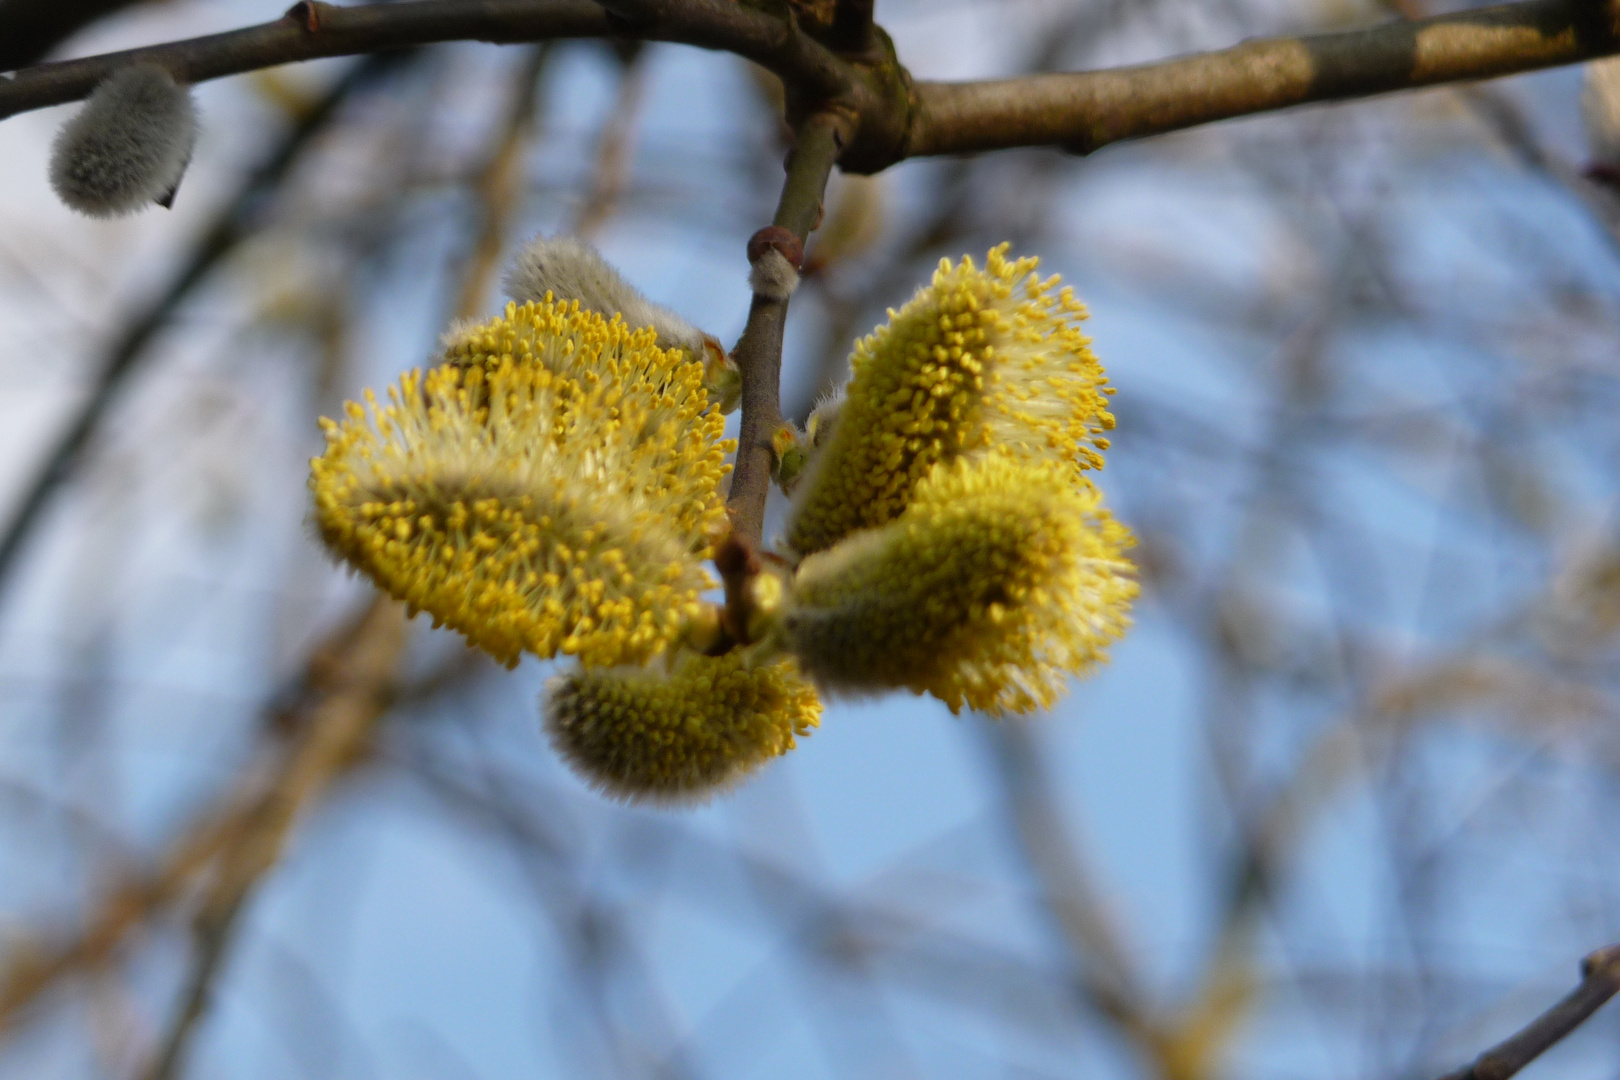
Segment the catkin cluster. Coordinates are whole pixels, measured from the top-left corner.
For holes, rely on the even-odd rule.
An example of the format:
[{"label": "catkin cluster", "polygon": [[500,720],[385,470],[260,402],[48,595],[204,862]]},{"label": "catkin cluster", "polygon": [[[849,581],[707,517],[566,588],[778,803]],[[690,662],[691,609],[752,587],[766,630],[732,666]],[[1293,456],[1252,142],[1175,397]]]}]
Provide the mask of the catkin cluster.
[{"label": "catkin cluster", "polygon": [[330,550],[386,591],[511,666],[525,654],[575,656],[581,668],[552,680],[546,722],[555,748],[595,787],[617,797],[670,801],[702,797],[790,748],[819,721],[820,701],[791,658],[735,651],[719,657],[700,654],[718,633],[718,613],[702,597],[715,584],[703,565],[727,523],[720,487],[734,444],[721,439],[723,422],[708,337],[640,296],[594,250],[578,242],[541,239],[526,249],[507,279],[516,301],[498,318],[452,328],[439,367],[403,375],[382,402],[368,390],[365,405],[350,402],[341,421],[323,420],[327,450],[311,464],[315,527]]},{"label": "catkin cluster", "polygon": [[1100,467],[1114,420],[1107,406],[1112,389],[1078,324],[1086,312],[1068,289],[1056,289],[1057,279],[1040,280],[1033,257],[1008,261],[1004,244],[990,251],[982,270],[966,257],[956,264],[943,260],[930,283],[872,334],[858,342],[851,358],[851,375],[829,433],[815,436],[821,447],[805,479],[785,537],[790,547],[803,554],[823,550],[854,530],[883,525],[901,514],[914,488],[937,463],[994,446],[1029,461],[1060,461],[1076,472]]},{"label": "catkin cluster", "polygon": [[989,252],[982,270],[969,258],[942,262],[931,283],[855,348],[848,387],[813,413],[806,437],[809,459],[787,530],[787,543],[802,559],[788,587],[778,635],[816,681],[827,689],[867,692],[900,687],[996,715],[1050,707],[1070,678],[1106,658],[1106,646],[1124,632],[1137,587],[1126,552],[1134,541],[1108,512],[1087,473],[1101,467],[1114,419],[1107,407],[1112,390],[1078,325],[1086,312],[1069,291],[1037,276],[1035,258],[1008,260],[1004,245]]},{"label": "catkin cluster", "polygon": [[779,479],[804,466],[782,558],[757,562],[742,611],[722,612],[704,597],[714,583],[703,566],[727,528],[720,490],[727,454],[713,339],[643,298],[586,244],[542,237],[526,249],[507,278],[514,301],[499,318],[452,328],[440,367],[403,376],[383,403],[370,393],[339,422],[323,421],[328,447],[311,465],[315,523],[327,547],[390,593],[504,661],[574,655],[580,666],[548,684],[545,725],[557,753],[599,790],[619,798],[682,801],[714,792],[789,749],[820,722],[817,690],[871,692],[903,688],[996,715],[1047,707],[1124,632],[1135,589],[1128,531],[1110,516],[1087,472],[1101,466],[1111,389],[1076,325],[1085,313],[1069,292],[1035,276],[1035,259],[944,262],[932,283],[856,348],[849,387],[817,409],[802,439],[791,427],[778,434]]}]

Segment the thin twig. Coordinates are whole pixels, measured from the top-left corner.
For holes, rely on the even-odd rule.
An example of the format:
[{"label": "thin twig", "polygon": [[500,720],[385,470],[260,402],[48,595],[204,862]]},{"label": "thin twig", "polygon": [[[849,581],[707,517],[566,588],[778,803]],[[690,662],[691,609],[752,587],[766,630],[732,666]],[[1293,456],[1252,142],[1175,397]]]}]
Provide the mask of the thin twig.
[{"label": "thin twig", "polygon": [[586,197],[578,212],[573,229],[575,235],[588,239],[598,231],[612,215],[625,188],[632,158],[632,146],[647,79],[646,66],[639,51],[621,64],[621,77],[617,101],[600,133],[594,165]]},{"label": "thin twig", "polygon": [[550,55],[549,45],[536,46],[514,79],[507,111],[495,145],[473,185],[480,216],[471,251],[464,266],[456,311],[457,318],[471,318],[479,314],[496,271],[521,184],[522,153],[537,110],[538,84]]},{"label": "thin twig", "polygon": [[[738,451],[729,494],[729,507],[735,530],[757,548],[762,536],[765,506],[770,485],[771,438],[783,421],[780,408],[780,373],[787,300],[754,295],[744,332],[732,354],[742,376],[741,416]],[[802,243],[819,222],[826,182],[844,144],[846,118],[835,112],[814,113],[798,127],[794,148],[787,162],[787,174],[773,223],[792,232]]]},{"label": "thin twig", "polygon": [[1507,1080],[1577,1028],[1620,991],[1620,943],[1597,950],[1585,957],[1581,965],[1582,980],[1577,988],[1514,1035],[1483,1053],[1470,1065],[1445,1075],[1441,1080]]},{"label": "thin twig", "polygon": [[751,59],[812,95],[829,97],[843,93],[850,82],[846,64],[786,22],[749,6],[717,0],[682,0],[678,3],[622,3],[616,16],[590,0],[409,0],[341,7],[302,0],[279,20],[229,32],[22,69],[0,83],[0,117],[83,98],[110,72],[134,62],[152,62],[168,68],[177,78],[194,83],[307,59],[368,53],[452,40],[516,43],[573,38],[611,38],[633,27],[630,36],[724,50]]},{"label": "thin twig", "polygon": [[202,1017],[238,918],[249,895],[277,863],[300,816],[340,777],[365,759],[371,733],[392,702],[406,638],[404,607],[380,594],[373,601],[340,662],[341,675],[330,693],[312,707],[309,720],[272,781],[239,819],[240,827],[220,851],[196,917],[198,949],[184,999],[147,1073],[146,1080],[171,1080],[178,1075],[187,1047]]}]

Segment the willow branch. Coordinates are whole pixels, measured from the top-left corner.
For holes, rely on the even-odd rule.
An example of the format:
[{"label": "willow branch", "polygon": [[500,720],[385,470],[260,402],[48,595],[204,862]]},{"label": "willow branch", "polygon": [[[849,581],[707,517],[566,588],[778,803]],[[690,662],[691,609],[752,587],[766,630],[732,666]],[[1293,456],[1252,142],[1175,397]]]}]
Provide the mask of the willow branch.
[{"label": "willow branch", "polygon": [[0,81],[0,117],[82,98],[113,70],[133,62],[153,62],[168,68],[177,78],[194,83],[296,61],[377,52],[451,40],[517,43],[556,39],[613,37],[632,30],[631,36],[725,50],[754,61],[814,95],[833,96],[845,90],[849,75],[836,57],[783,20],[727,0],[682,0],[678,3],[625,3],[616,14],[589,0],[417,0],[338,7],[312,0],[301,0],[280,19],[239,30],[23,69]]},{"label": "willow branch", "polygon": [[[745,329],[732,354],[742,377],[741,416],[738,451],[728,499],[734,529],[756,546],[762,537],[764,514],[770,484],[772,437],[783,422],[780,407],[780,375],[787,300],[754,295]],[[814,113],[799,126],[773,224],[791,231],[803,243],[819,221],[827,179],[845,143],[845,116],[834,112]]]},{"label": "willow branch", "polygon": [[515,42],[584,37],[620,37],[681,43],[735,53],[776,72],[811,111],[834,99],[854,113],[844,167],[871,173],[905,158],[1054,144],[1085,152],[1116,142],[1303,104],[1356,98],[1453,82],[1491,78],[1592,59],[1620,51],[1620,0],[1526,0],[1420,20],[1400,19],[1362,30],[1246,42],[1235,47],[1131,67],[980,82],[912,84],[887,47],[887,36],[869,23],[869,2],[842,0],[833,42],[839,53],[800,32],[794,21],[732,0],[409,0],[342,7],[302,0],[281,20],[226,33],[24,69],[0,81],[0,116],[82,98],[110,71],[134,61],[153,61],[194,82],[304,59],[384,50],[448,40]]},{"label": "willow branch", "polygon": [[1414,21],[1396,20],[1362,30],[1246,42],[1228,49],[1125,68],[958,84],[916,83],[916,109],[902,157],[964,153],[1020,146],[1062,145],[1085,153],[1115,142],[1303,104],[1357,98],[1451,82],[1490,78],[1587,60],[1619,51],[1620,5],[1613,0],[1526,0]]},{"label": "willow branch", "polygon": [[1582,962],[1582,981],[1576,989],[1511,1037],[1483,1053],[1470,1065],[1446,1075],[1442,1080],[1507,1080],[1577,1028],[1620,991],[1620,943],[1590,953]]},{"label": "willow branch", "polygon": [[838,0],[827,41],[840,53],[861,55],[871,52],[874,46],[873,33],[874,0]]}]

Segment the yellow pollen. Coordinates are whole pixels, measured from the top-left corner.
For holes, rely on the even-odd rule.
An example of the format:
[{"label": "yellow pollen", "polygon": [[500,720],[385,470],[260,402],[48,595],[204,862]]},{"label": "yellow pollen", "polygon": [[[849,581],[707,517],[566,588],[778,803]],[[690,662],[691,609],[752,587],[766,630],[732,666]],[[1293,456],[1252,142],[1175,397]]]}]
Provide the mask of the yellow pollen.
[{"label": "yellow pollen", "polygon": [[1133,542],[1129,532],[1106,511],[1094,486],[1072,484],[1067,466],[993,451],[937,464],[915,489],[903,514],[886,526],[857,533],[800,564],[781,623],[783,642],[818,685],[835,690],[871,692],[902,686],[938,697],[956,711],[964,705],[995,715],[1049,707],[1063,691],[1068,676],[1087,671],[1106,658],[1105,648],[1129,627],[1128,608],[1138,589],[1125,551]]},{"label": "yellow pollen", "polygon": [[955,264],[943,259],[930,284],[854,348],[848,391],[830,435],[815,437],[820,448],[805,472],[785,540],[801,554],[824,550],[852,531],[888,523],[903,512],[916,486],[935,464],[992,446],[1020,457],[1063,461],[1080,487],[1090,484],[1081,472],[1102,467],[1103,432],[1113,427],[1105,375],[1078,326],[1086,311],[1068,289],[1055,291],[1056,278],[1039,280],[1034,257],[1008,261],[1005,244],[991,250],[981,271],[967,256]]},{"label": "yellow pollen", "polygon": [[568,304],[531,302],[458,336],[443,367],[403,375],[383,404],[368,390],[368,409],[348,402],[342,423],[325,423],[326,452],[312,462],[310,482],[317,524],[327,547],[386,591],[452,628],[505,663],[515,664],[521,652],[576,654],[587,666],[640,663],[667,650],[684,632],[684,620],[666,613],[698,611],[697,597],[713,583],[701,564],[726,520],[719,489],[730,444],[721,440],[723,419],[707,402],[702,365],[682,352],[659,349],[652,329],[634,330]]}]

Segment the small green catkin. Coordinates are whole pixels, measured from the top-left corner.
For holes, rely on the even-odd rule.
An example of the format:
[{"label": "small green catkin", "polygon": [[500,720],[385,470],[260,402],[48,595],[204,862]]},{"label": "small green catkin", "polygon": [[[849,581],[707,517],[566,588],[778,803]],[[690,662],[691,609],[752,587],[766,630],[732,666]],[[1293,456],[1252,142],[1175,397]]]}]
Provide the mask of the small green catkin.
[{"label": "small green catkin", "polygon": [[718,658],[683,652],[668,671],[661,666],[578,670],[553,679],[544,702],[545,725],[553,748],[590,786],[620,800],[674,803],[701,801],[731,785],[767,761],[795,748],[796,739],[820,724],[820,699],[790,659],[751,664],[743,649],[737,649]]}]

